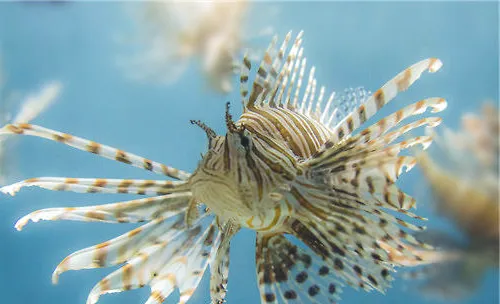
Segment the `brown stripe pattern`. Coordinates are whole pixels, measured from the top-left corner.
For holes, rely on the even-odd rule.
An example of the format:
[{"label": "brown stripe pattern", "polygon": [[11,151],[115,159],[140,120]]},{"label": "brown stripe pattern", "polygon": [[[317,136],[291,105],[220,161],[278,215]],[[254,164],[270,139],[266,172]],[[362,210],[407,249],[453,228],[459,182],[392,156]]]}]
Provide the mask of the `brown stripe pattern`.
[{"label": "brown stripe pattern", "polygon": [[165,175],[180,180],[186,180],[189,176],[188,172],[181,171],[147,159],[109,146],[100,144],[92,141],[46,128],[39,126],[23,123],[17,124],[9,124],[0,129],[0,135],[11,134],[19,134],[39,137],[60,142],[66,145],[95,154],[99,155],[103,157],[121,162],[140,168],[155,172],[155,173]]}]

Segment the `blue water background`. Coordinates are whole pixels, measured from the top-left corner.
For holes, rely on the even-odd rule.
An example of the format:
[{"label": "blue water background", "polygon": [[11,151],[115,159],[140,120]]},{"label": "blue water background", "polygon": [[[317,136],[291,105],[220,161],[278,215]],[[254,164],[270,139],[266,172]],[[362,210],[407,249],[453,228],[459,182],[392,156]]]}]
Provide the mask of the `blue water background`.
[{"label": "blue water background", "polygon": [[[199,65],[195,61],[175,85],[167,86],[130,81],[116,64],[117,56],[124,53],[126,48],[116,38],[128,33],[132,26],[121,2],[93,3],[40,4],[0,3],[0,40],[5,73],[8,78],[5,90],[34,91],[45,81],[58,78],[64,85],[62,96],[52,108],[35,120],[37,124],[95,140],[189,171],[195,168],[202,152],[207,149],[204,133],[189,124],[189,119],[201,119],[218,131],[224,132],[223,114],[225,101],[232,101],[235,114],[240,112],[238,91],[225,97],[210,91],[199,72]],[[255,28],[272,25],[281,37],[289,30],[305,30],[304,48],[309,64],[315,65],[318,82],[333,90],[362,85],[373,91],[405,67],[424,58],[438,56],[444,63],[442,70],[432,75],[426,74],[410,89],[383,110],[381,114],[387,114],[402,106],[426,97],[439,96],[448,99],[449,107],[442,115],[447,126],[458,127],[460,115],[468,111],[477,111],[485,98],[498,100],[499,63],[498,2],[379,2],[361,3],[325,2],[259,3],[252,9],[253,18],[264,24],[254,24]],[[132,225],[121,225],[68,222],[47,222],[28,225],[23,232],[16,232],[13,225],[18,218],[39,208],[101,204],[130,198],[118,195],[88,195],[27,189],[13,198],[0,196],[0,275],[1,303],[85,303],[89,290],[112,269],[90,270],[64,273],[58,286],[51,285],[50,277],[55,266],[67,255],[76,250],[107,240],[131,229]],[[41,139],[24,137],[17,139],[11,157],[18,167],[17,179],[40,176],[106,177],[113,178],[159,178],[141,170],[101,158]],[[259,303],[254,262],[254,232],[243,230],[232,241],[228,303]],[[439,303],[425,298],[411,290],[411,284],[398,279],[386,295],[358,292],[345,287],[342,303]],[[418,169],[402,177],[400,184],[403,189],[420,199],[418,213],[430,218],[428,226],[453,229],[449,222],[434,215]],[[498,303],[498,271],[490,271],[484,278],[480,289],[469,299],[458,303]],[[149,295],[148,287],[138,290],[103,296],[99,303],[143,303]],[[208,281],[206,276],[191,303],[209,303]],[[269,39],[259,39],[257,44],[263,48]]]}]

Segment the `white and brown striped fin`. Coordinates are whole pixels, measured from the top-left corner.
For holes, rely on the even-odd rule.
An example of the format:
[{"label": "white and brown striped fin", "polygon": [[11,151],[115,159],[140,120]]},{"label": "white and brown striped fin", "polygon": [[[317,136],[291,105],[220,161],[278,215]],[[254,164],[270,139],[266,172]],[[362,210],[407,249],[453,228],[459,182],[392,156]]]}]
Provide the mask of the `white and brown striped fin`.
[{"label": "white and brown striped fin", "polygon": [[309,69],[309,74],[308,79],[304,93],[302,96],[302,100],[300,103],[300,108],[297,109],[298,112],[307,115],[307,106],[310,93],[312,96],[312,88],[313,88],[316,81],[315,76],[314,78],[315,70],[315,66],[312,66],[310,70]]},{"label": "white and brown striped fin", "polygon": [[326,257],[333,265],[337,265],[339,275],[351,285],[361,287],[368,290],[374,288],[383,292],[390,284],[389,274],[391,268],[380,265],[399,264],[375,240],[382,240],[395,251],[409,259],[419,261],[422,257],[407,249],[406,243],[414,244],[420,248],[431,248],[416,240],[407,230],[423,231],[424,227],[416,226],[404,220],[389,214],[385,209],[393,210],[414,218],[421,219],[404,210],[414,206],[414,200],[403,192],[394,184],[404,168],[408,171],[416,163],[413,157],[396,155],[403,149],[421,143],[425,148],[430,142],[430,137],[417,137],[389,146],[385,146],[396,138],[395,134],[402,134],[404,130],[412,129],[404,126],[393,133],[388,133],[376,139],[378,143],[370,142],[370,138],[361,139],[361,134],[335,145],[330,146],[331,160],[323,167],[317,163],[317,171],[309,176],[314,182],[299,183],[292,187],[288,199],[297,206],[298,225],[295,223],[294,234],[316,252]]},{"label": "white and brown striped fin", "polygon": [[27,135],[44,138],[54,141],[60,142],[66,145],[110,159],[114,160],[163,175],[171,177],[180,180],[186,180],[190,175],[189,173],[182,171],[148,159],[139,156],[131,153],[92,141],[71,135],[39,126],[25,123],[9,124],[0,129],[0,135],[17,134]]},{"label": "white and brown striped fin", "polygon": [[336,143],[348,136],[362,124],[380,110],[383,106],[389,102],[400,92],[404,91],[416,81],[420,77],[423,72],[427,70],[432,73],[436,72],[441,68],[442,64],[440,60],[435,58],[429,58],[421,61],[407,68],[385,84],[361,105],[354,111],[335,126],[334,129],[332,141]]},{"label": "white and brown striped fin", "polygon": [[87,304],[93,304],[97,303],[101,295],[135,289],[143,287],[155,276],[156,271],[161,267],[156,263],[160,261],[165,262],[165,258],[161,259],[160,258],[161,253],[167,252],[167,254],[172,253],[167,251],[167,242],[163,242],[141,249],[137,254],[137,256],[128,261],[125,265],[108,275],[96,284],[90,292],[87,300]]},{"label": "white and brown striped fin", "polygon": [[[385,134],[404,120],[412,116],[422,114],[429,108],[431,109],[430,113],[437,113],[443,111],[447,106],[447,102],[442,98],[429,98],[427,99],[421,100],[393,113],[383,118],[376,123],[367,128],[361,132],[361,136],[365,141],[366,143],[371,144],[370,139],[375,139]],[[440,123],[441,119],[436,117],[426,118],[419,120],[422,124],[427,124],[431,127],[435,127]],[[400,132],[395,131],[394,135],[398,134],[396,137],[401,135],[416,127],[416,121],[400,128]],[[386,144],[390,142],[386,140]]]},{"label": "white and brown striped fin", "polygon": [[[272,64],[274,54],[278,51],[276,49],[277,39],[276,35],[272,40],[265,53],[259,66],[256,74],[255,79],[252,84],[252,88],[246,104],[246,108],[251,108],[259,105],[260,101],[262,100],[262,96],[267,94],[270,90],[269,84],[266,80],[268,76],[270,68]],[[244,61],[244,65],[250,70],[252,65]]]},{"label": "white and brown striped fin", "polygon": [[133,200],[109,204],[83,207],[73,207],[51,208],[34,211],[18,220],[15,226],[17,230],[21,230],[29,221],[36,222],[43,220],[51,221],[60,220],[118,223],[133,223],[149,221],[161,217],[167,218],[173,216],[186,210],[191,196],[189,193],[175,193],[167,195]]},{"label": "white and brown striped fin", "polygon": [[[407,173],[416,163],[415,157],[409,156],[398,156],[399,152],[419,144],[425,149],[431,144],[432,138],[428,136],[417,136],[389,146],[379,146],[377,150],[369,146],[364,150],[354,149],[351,154],[337,153],[337,155],[332,154],[311,166],[311,171],[307,174],[312,178],[325,178],[331,181],[348,182],[352,182],[354,188],[358,186],[362,177],[368,178],[367,183],[372,183],[368,180],[386,179],[389,184],[393,184],[403,171],[405,167]],[[348,176],[353,176],[352,179],[345,180]]]},{"label": "white and brown striped fin", "polygon": [[[380,120],[367,128],[356,135],[337,145],[332,139],[326,142],[321,150],[316,153],[311,159],[307,161],[307,165],[320,170],[332,165],[342,165],[351,160],[358,159],[365,160],[370,154],[379,153],[384,149],[386,145],[391,143],[400,136],[411,130],[421,126],[435,127],[441,122],[440,118],[433,117],[425,118],[412,123],[407,124],[392,132],[386,133],[396,126],[403,120],[411,116],[424,113],[427,108],[432,108],[431,112],[435,113],[446,109],[446,101],[441,98],[430,98],[410,105]],[[408,140],[406,144],[411,145],[411,140]]]},{"label": "white and brown striped fin", "polygon": [[[96,303],[100,296],[104,294],[139,288],[149,284],[152,288],[152,293],[150,297],[149,303],[160,303],[175,289],[182,285],[186,278],[191,282],[188,277],[191,270],[192,254],[196,254],[206,238],[208,232],[212,232],[213,218],[203,217],[191,228],[187,229],[183,223],[183,217],[179,217],[178,225],[177,229],[170,229],[161,235],[149,246],[142,246],[134,255],[129,258],[124,266],[112,273],[96,284],[90,293],[87,302],[88,304],[92,304]],[[189,298],[190,294],[186,293],[186,289],[184,289],[185,294],[184,299]]]},{"label": "white and brown striped fin", "polygon": [[419,248],[415,248],[410,245],[402,244],[400,245],[405,247],[405,250],[413,252],[414,256],[420,257],[418,259],[412,258],[401,254],[399,250],[390,246],[384,242],[380,240],[379,245],[385,250],[386,250],[391,258],[391,260],[400,265],[408,267],[413,267],[432,264],[437,264],[451,262],[461,258],[461,254],[457,251],[429,250],[423,250]]},{"label": "white and brown striped fin", "polygon": [[[298,67],[297,58],[299,62],[302,56],[300,45],[301,45],[303,32],[299,32],[295,39],[293,46],[287,51],[289,42],[291,38],[291,31],[285,37],[279,49],[277,47],[277,37],[274,38],[263,57],[255,77],[249,97],[247,99],[248,91],[248,76],[251,68],[251,64],[247,57],[244,57],[243,62],[241,76],[242,89],[241,89],[245,111],[254,107],[270,106],[275,107],[283,104],[282,99],[288,85],[288,99],[290,96],[290,91],[293,86],[297,72]],[[285,99],[285,104],[290,103]]]},{"label": "white and brown striped fin", "polygon": [[[287,36],[281,48],[278,56],[275,60],[275,64],[274,65],[276,72],[279,72],[278,78],[274,83],[272,94],[269,100],[268,104],[273,107],[286,105],[288,100],[283,101],[283,96],[287,87],[289,85],[289,81],[293,81],[291,78],[293,69],[296,65],[296,59],[299,53],[301,42],[302,44],[302,36],[303,32],[299,32],[286,58],[286,60],[282,66],[284,55],[285,57],[288,41]],[[293,84],[291,82],[290,86]]]},{"label": "white and brown striped fin", "polygon": [[[273,108],[282,106],[323,124],[330,129],[329,125],[333,122],[338,122],[367,100],[371,93],[363,88],[347,89],[334,100],[335,94],[331,94],[324,109],[322,105],[326,89],[321,85],[317,91],[317,82],[314,76],[315,72],[315,67],[310,68],[305,88],[303,88],[303,79],[306,72],[306,60],[303,56],[302,39],[304,32],[300,31],[297,35],[292,46],[288,49],[291,33],[287,34],[279,50],[277,50],[276,38],[270,45],[259,67],[249,101],[243,101],[245,111],[257,107],[264,107],[269,106]],[[247,96],[248,90],[246,85],[248,81],[248,76],[251,65],[250,61],[245,57],[244,62],[245,67],[242,71],[242,81],[245,85],[241,91],[245,92],[242,96]]]},{"label": "white and brown striped fin", "polygon": [[261,105],[268,104],[273,107],[277,106],[274,101],[273,97],[275,96],[277,89],[277,84],[282,81],[284,76],[282,66],[284,57],[289,41],[291,37],[291,31],[285,37],[279,50],[275,50],[276,54],[269,54],[272,62],[268,68],[269,70],[265,82],[265,89],[263,93],[259,98],[259,100],[256,104]]},{"label": "white and brown striped fin", "polygon": [[329,266],[318,256],[308,249],[299,247],[293,244],[282,235],[276,235],[268,236],[261,233],[257,233],[257,243],[256,260],[258,283],[261,296],[261,303],[278,303],[280,298],[285,303],[334,303],[340,299],[341,288],[343,284],[334,277],[334,272],[333,268]]},{"label": "white and brown striped fin", "polygon": [[248,97],[249,91],[248,87],[249,75],[251,67],[251,61],[249,58],[248,52],[245,52],[242,62],[240,65],[240,95],[242,102],[242,109],[246,109],[246,106],[248,102]]},{"label": "white and brown striped fin", "polygon": [[[425,118],[408,124],[394,131],[388,133],[377,139],[369,141],[368,145],[378,146],[391,144],[397,139],[409,132],[420,127],[426,127],[426,129],[433,128],[441,124],[441,118],[435,117]],[[398,153],[403,149],[406,149],[418,143],[422,145],[422,149],[426,150],[433,141],[433,137],[426,135],[424,136],[419,136],[407,139],[400,142],[384,148],[383,152]]]},{"label": "white and brown striped fin", "polygon": [[361,197],[371,196],[380,206],[399,211],[406,210],[414,206],[415,200],[407,195],[397,188],[394,183],[403,171],[409,171],[416,163],[415,158],[410,156],[398,156],[399,152],[420,143],[425,150],[430,144],[433,138],[426,136],[421,136],[410,138],[398,143],[390,145],[402,135],[418,127],[424,126],[433,127],[439,125],[440,119],[432,117],[421,119],[403,126],[391,132],[386,132],[406,118],[413,115],[423,113],[428,106],[435,112],[443,110],[446,105],[444,100],[437,98],[433,98],[413,104],[383,119],[356,135],[338,144],[328,142],[323,150],[319,151],[314,157],[306,162],[308,166],[315,167],[308,175],[314,179],[322,180],[339,188],[355,193]]},{"label": "white and brown striped fin", "polygon": [[151,180],[119,179],[91,178],[52,177],[40,177],[36,178],[32,178],[2,187],[0,191],[6,194],[15,195],[21,188],[34,186],[54,191],[65,191],[81,193],[118,193],[127,194],[150,195],[162,195],[189,190],[187,183],[183,181]]},{"label": "white and brown striped fin", "polygon": [[[309,176],[316,182],[309,184],[297,185],[292,198],[304,211],[304,224],[308,219],[316,217],[318,221],[335,223],[340,228],[345,221],[351,222],[351,228],[355,235],[360,231],[364,231],[359,240],[365,249],[369,247],[371,251],[378,250],[377,255],[384,257],[377,246],[373,246],[373,239],[384,239],[404,254],[412,254],[394,240],[403,240],[421,247],[428,248],[425,244],[418,242],[406,231],[400,227],[419,231],[425,228],[413,225],[404,220],[393,217],[383,209],[390,209],[414,218],[418,218],[406,210],[414,206],[415,200],[400,190],[394,183],[406,167],[406,172],[416,164],[415,158],[408,156],[397,156],[401,149],[417,144],[421,144],[425,147],[431,142],[429,137],[416,137],[388,147],[381,145],[374,148],[367,144],[365,151],[362,145],[353,145],[358,148],[353,150],[349,153],[344,153],[342,145],[337,146],[338,150],[330,155],[334,158],[326,167],[316,166],[318,170]],[[357,238],[349,236],[343,239],[338,243],[347,244]],[[325,241],[329,232],[321,232]],[[361,230],[357,227],[371,227]],[[320,230],[324,227],[317,227],[316,230]],[[309,224],[314,227],[314,221]],[[348,145],[347,141],[343,142]]]},{"label": "white and brown striped fin", "polygon": [[204,226],[200,229],[191,246],[184,246],[187,251],[178,253],[179,258],[170,262],[159,271],[158,275],[153,278],[149,284],[151,287],[151,294],[146,303],[149,304],[162,304],[176,286],[179,290],[180,296],[179,303],[186,303],[194,293],[207,267],[213,247],[214,236],[216,229],[213,221],[208,227]]},{"label": "white and brown striped fin", "polygon": [[[420,260],[421,258],[416,250],[412,251],[407,250],[406,244],[411,244],[418,248],[428,250],[433,250],[431,246],[416,239],[412,234],[415,231],[419,232],[425,230],[425,226],[416,225],[405,219],[395,215],[387,210],[394,211],[413,219],[422,220],[426,219],[415,215],[407,211],[406,208],[411,207],[415,200],[392,184],[391,187],[386,187],[390,190],[385,189],[384,195],[379,194],[370,196],[356,195],[350,194],[351,198],[344,197],[342,204],[350,200],[353,204],[356,200],[362,206],[357,208],[362,212],[358,213],[360,221],[356,225],[372,227],[369,234],[377,239],[382,240],[402,254],[406,255],[409,259]],[[340,186],[338,187],[346,192],[353,189]],[[390,257],[387,258],[394,264],[399,264]],[[388,194],[386,193],[393,190],[397,195],[392,193]],[[358,228],[354,227],[354,232],[359,232]],[[403,201],[401,195],[407,196]],[[405,205],[404,200],[411,202]],[[350,207],[345,210],[349,211]]]},{"label": "white and brown striped fin", "polygon": [[210,270],[211,274],[210,281],[210,294],[212,303],[219,304],[224,303],[227,291],[228,276],[229,272],[230,252],[230,242],[233,236],[239,231],[239,227],[230,222],[224,224],[220,237],[220,241],[216,242],[210,263]]},{"label": "white and brown striped fin", "polygon": [[301,81],[302,83],[303,72],[305,68],[306,60],[303,56],[303,48],[300,46],[303,40],[296,40],[296,45],[297,51],[297,55],[293,58],[293,62],[289,65],[291,69],[293,64],[293,69],[291,73],[290,83],[286,85],[289,87],[286,90],[286,96],[284,102],[286,108],[291,109],[296,109],[297,105],[294,103],[298,98],[298,94]]},{"label": "white and brown striped fin", "polygon": [[218,244],[216,243],[218,232],[215,223],[212,223],[205,231],[205,233],[196,246],[189,254],[188,259],[188,269],[185,277],[179,286],[180,298],[180,303],[186,303],[190,298],[198,286],[209,263],[212,253]]},{"label": "white and brown striped fin", "polygon": [[159,217],[137,228],[117,237],[94,246],[88,247],[75,252],[66,257],[57,267],[54,271],[52,279],[53,283],[57,283],[59,278],[60,274],[69,270],[75,270],[108,267],[126,262],[133,258],[142,249],[164,242],[169,242],[184,233],[184,225],[182,215],[178,215],[169,218],[165,217]]},{"label": "white and brown striped fin", "polygon": [[[392,160],[393,164],[377,164],[371,168],[367,168],[357,171],[355,170],[347,172],[329,179],[328,183],[332,184],[336,183],[335,190],[340,193],[347,191],[351,194],[347,197],[355,196],[360,199],[362,198],[368,201],[374,200],[368,204],[373,208],[383,207],[400,212],[409,213],[406,211],[415,205],[415,201],[413,198],[402,191],[395,185],[395,179],[390,175],[392,168],[399,167],[406,167],[407,172],[415,163],[414,158],[402,156]],[[395,173],[399,174],[401,171]]]}]

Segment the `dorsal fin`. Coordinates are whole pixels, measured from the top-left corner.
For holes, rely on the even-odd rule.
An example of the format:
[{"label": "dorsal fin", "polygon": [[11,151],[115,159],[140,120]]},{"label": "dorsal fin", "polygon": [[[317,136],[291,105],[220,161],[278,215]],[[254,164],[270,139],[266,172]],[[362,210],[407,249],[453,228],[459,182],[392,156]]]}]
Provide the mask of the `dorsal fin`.
[{"label": "dorsal fin", "polygon": [[302,40],[302,32],[299,33],[295,39],[293,46],[287,51],[288,46],[291,36],[291,31],[286,36],[279,49],[277,49],[277,37],[275,37],[267,49],[258,68],[250,93],[248,95],[248,79],[251,68],[251,63],[246,54],[242,61],[240,78],[242,102],[245,110],[257,106],[267,106],[276,107],[282,105],[282,100],[284,92],[289,82],[290,76],[292,73],[292,80],[290,84],[289,91],[294,81],[297,70],[298,64],[296,64],[296,59],[301,58],[302,52],[300,48]]},{"label": "dorsal fin", "polygon": [[[345,107],[342,103],[348,101],[356,104],[361,99],[354,95],[344,96],[339,99],[334,99],[335,94],[331,93],[323,109],[323,100],[326,90],[324,86],[320,86],[318,91],[317,81],[315,77],[315,66],[308,71],[307,83],[303,84],[303,79],[306,72],[306,65],[307,61],[303,54],[302,42],[303,32],[301,31],[296,36],[292,46],[288,48],[291,37],[291,31],[286,35],[279,49],[276,36],[268,47],[258,68],[249,94],[248,81],[251,68],[251,63],[246,54],[243,59],[240,78],[242,103],[245,112],[257,107],[285,108],[296,112],[326,126],[328,121],[332,122],[336,109],[331,105],[335,103]],[[337,118],[335,122],[341,120]],[[345,111],[341,111],[346,115]]]}]

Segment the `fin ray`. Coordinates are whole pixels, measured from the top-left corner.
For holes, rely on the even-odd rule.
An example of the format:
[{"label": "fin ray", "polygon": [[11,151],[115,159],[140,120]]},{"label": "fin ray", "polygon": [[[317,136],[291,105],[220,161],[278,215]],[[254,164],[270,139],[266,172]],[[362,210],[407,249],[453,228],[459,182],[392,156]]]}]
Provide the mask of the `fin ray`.
[{"label": "fin ray", "polygon": [[22,188],[34,186],[54,191],[67,191],[81,193],[120,193],[146,195],[162,195],[176,192],[185,191],[189,189],[186,182],[182,181],[150,180],[122,179],[88,178],[54,177],[40,177],[36,178],[32,178],[9,185],[0,188],[0,192],[7,193],[13,196]]},{"label": "fin ray", "polygon": [[62,220],[119,223],[137,223],[155,219],[162,216],[169,217],[185,211],[191,195],[184,193],[176,193],[167,195],[133,200],[109,204],[81,207],[72,207],[52,208],[37,210],[21,218],[15,225],[16,229],[20,231],[30,221],[37,222],[41,220],[55,221]]},{"label": "fin ray", "polygon": [[171,177],[180,180],[186,180],[191,174],[139,156],[134,154],[92,141],[39,126],[25,123],[9,124],[0,129],[0,136],[8,134],[18,134],[27,135],[44,138],[50,140],[59,142],[77,149],[89,152],[103,157],[121,162],[159,174]]}]

